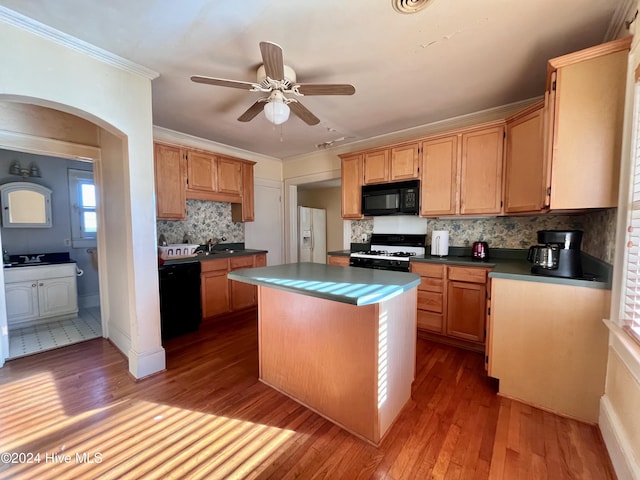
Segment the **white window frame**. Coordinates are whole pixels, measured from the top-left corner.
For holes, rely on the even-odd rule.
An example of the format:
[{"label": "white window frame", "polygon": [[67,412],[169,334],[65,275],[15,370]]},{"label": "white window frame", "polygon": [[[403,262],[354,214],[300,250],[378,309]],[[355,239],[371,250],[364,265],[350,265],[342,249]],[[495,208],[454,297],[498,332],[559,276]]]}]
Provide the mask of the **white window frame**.
[{"label": "white window frame", "polygon": [[[83,227],[82,214],[84,210],[90,210],[79,205],[79,186],[85,183],[90,183],[95,186],[94,175],[92,171],[73,169],[69,168],[68,173],[71,225],[71,246],[74,248],[87,248],[96,247],[96,232],[86,232]],[[97,192],[96,194],[96,204],[97,202]]]}]

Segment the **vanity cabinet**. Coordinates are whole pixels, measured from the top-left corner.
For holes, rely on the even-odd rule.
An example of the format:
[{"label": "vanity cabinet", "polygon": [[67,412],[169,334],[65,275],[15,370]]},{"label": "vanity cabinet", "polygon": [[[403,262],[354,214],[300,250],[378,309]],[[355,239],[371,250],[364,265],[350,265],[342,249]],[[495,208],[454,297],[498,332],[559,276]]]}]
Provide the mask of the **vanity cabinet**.
[{"label": "vanity cabinet", "polygon": [[342,219],[362,219],[362,202],[361,191],[364,179],[363,172],[363,154],[353,154],[341,157],[341,175],[342,183],[341,187],[342,201]]},{"label": "vanity cabinet", "polygon": [[52,190],[41,185],[29,182],[10,182],[0,186],[0,191],[2,206],[2,226],[5,228],[50,228],[52,225],[51,210],[51,196]]},{"label": "vanity cabinet", "polygon": [[544,155],[544,101],[542,100],[506,119],[505,185],[504,200],[504,213],[540,213],[545,206],[546,188],[546,167]]},{"label": "vanity cabinet", "polygon": [[184,220],[186,217],[186,198],[185,194],[186,184],[186,169],[182,151],[180,147],[156,143],[154,146],[154,167],[156,191],[156,200],[157,218],[164,220]]},{"label": "vanity cabinet", "polygon": [[564,209],[606,208],[617,207],[626,81],[626,70],[631,37],[627,37],[549,60],[547,71],[547,88],[545,94],[545,108],[547,115],[547,174],[546,185],[548,189],[547,205],[551,210]]},{"label": "vanity cabinet", "polygon": [[23,327],[49,321],[54,318],[71,318],[77,316],[78,311],[77,294],[76,267],[74,262],[65,264],[24,267],[5,268],[5,291],[7,311],[7,322],[10,329]]}]

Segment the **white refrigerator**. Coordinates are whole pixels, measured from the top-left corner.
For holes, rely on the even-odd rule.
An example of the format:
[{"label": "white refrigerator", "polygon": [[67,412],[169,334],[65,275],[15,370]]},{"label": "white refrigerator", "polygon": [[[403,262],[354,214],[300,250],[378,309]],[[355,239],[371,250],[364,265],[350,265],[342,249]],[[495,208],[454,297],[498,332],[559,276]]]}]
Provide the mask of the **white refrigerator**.
[{"label": "white refrigerator", "polygon": [[298,261],[303,262],[326,263],[326,210],[299,206],[298,209]]}]

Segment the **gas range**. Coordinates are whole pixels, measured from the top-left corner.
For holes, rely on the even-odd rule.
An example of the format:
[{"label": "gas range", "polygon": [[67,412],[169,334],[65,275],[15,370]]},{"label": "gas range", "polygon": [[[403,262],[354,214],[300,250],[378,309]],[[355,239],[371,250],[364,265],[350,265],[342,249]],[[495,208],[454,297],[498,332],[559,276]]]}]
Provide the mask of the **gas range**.
[{"label": "gas range", "polygon": [[409,261],[412,256],[420,255],[424,255],[425,251],[425,247],[426,235],[412,234],[403,235],[395,234],[373,234],[371,238],[371,246],[369,251],[353,252],[350,255],[350,266],[387,270],[400,271],[410,271],[410,266]]}]

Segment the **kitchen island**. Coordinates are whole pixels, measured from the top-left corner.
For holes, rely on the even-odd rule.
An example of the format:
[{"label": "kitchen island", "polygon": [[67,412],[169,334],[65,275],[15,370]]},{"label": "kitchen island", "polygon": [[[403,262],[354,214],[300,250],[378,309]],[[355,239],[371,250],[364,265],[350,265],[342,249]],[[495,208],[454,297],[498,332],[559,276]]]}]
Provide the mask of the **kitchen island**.
[{"label": "kitchen island", "polygon": [[296,263],[229,272],[228,279],[258,285],[258,336],[260,380],[366,441],[378,445],[410,397],[415,368],[417,287],[421,278],[415,274],[309,263]]}]

